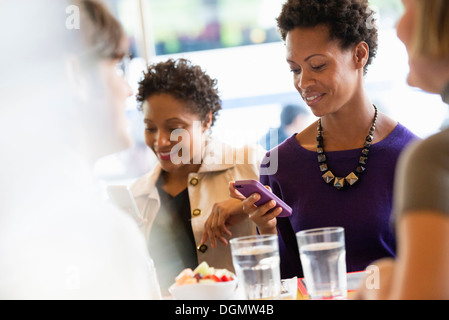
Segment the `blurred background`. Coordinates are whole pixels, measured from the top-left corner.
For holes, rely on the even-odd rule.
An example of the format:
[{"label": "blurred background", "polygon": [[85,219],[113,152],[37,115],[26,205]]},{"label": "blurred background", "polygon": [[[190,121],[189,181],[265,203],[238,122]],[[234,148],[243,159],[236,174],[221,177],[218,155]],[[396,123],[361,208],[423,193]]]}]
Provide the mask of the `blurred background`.
[{"label": "blurred background", "polygon": [[[201,66],[212,77],[218,79],[218,85],[223,103],[223,107],[212,133],[216,137],[235,146],[251,143],[259,143],[270,128],[277,128],[280,124],[280,117],[283,106],[290,104],[306,106],[293,86],[293,79],[285,59],[284,45],[277,32],[276,19],[285,0],[104,0],[125,27],[131,43],[131,58],[128,70],[128,81],[137,94],[137,85],[147,64],[173,58],[184,57]],[[371,5],[376,14],[369,23],[375,23],[380,27],[378,56],[369,68],[366,78],[366,85],[372,100],[380,110],[398,121],[423,138],[440,130],[448,120],[448,110],[438,95],[429,95],[406,85],[408,66],[405,48],[396,35],[395,26],[403,9],[401,0],[370,0]],[[137,111],[135,97],[128,99],[127,114],[135,142],[134,147],[121,153],[103,158],[96,165],[96,176],[107,184],[128,184],[151,169],[157,160],[144,143],[144,127],[141,113]],[[314,116],[309,114],[302,123],[303,127],[314,120]]]}]

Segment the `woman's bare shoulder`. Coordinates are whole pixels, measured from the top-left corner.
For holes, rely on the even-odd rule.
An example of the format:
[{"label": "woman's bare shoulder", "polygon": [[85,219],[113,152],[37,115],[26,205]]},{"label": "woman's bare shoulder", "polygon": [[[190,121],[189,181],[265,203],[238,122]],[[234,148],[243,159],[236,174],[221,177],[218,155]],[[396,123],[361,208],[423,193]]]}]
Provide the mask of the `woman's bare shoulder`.
[{"label": "woman's bare shoulder", "polygon": [[374,143],[381,141],[387,137],[397,126],[399,122],[395,120],[380,112],[378,120],[376,124],[376,127],[374,139]]}]

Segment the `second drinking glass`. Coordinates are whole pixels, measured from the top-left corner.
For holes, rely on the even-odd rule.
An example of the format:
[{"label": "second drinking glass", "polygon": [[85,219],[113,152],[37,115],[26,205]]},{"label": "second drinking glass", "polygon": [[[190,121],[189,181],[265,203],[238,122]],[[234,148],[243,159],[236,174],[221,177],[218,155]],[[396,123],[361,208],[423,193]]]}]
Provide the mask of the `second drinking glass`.
[{"label": "second drinking glass", "polygon": [[308,293],[312,299],[343,299],[347,297],[346,257],[344,229],[340,227],[331,227],[327,228],[313,229],[301,231],[296,234],[299,250],[300,257]]},{"label": "second drinking glass", "polygon": [[233,262],[238,279],[238,285],[243,287],[246,299],[279,299],[281,289],[279,248],[277,235],[259,235],[257,236],[251,236],[236,238],[230,240]]}]

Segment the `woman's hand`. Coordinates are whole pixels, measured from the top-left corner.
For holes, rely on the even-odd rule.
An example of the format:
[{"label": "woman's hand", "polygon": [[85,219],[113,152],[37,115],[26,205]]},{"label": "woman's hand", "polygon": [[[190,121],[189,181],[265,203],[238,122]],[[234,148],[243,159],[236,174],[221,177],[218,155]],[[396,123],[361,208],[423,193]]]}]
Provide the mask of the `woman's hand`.
[{"label": "woman's hand", "polygon": [[395,265],[395,260],[392,258],[385,258],[375,262],[367,268],[368,273],[365,277],[360,287],[357,292],[353,298],[355,300],[383,300],[387,299],[391,293],[391,287],[393,280],[393,276]]},{"label": "woman's hand", "polygon": [[[272,200],[258,207],[254,204],[260,199],[260,195],[256,193],[247,198],[244,197],[239,191],[234,188],[234,182],[230,182],[229,187],[231,197],[237,199],[242,200],[242,204],[243,212],[248,215],[251,220],[256,224],[261,234],[277,234],[276,226],[277,222],[276,218],[283,210],[279,207],[271,211],[276,205],[275,201]],[[271,193],[271,188],[269,186],[264,186],[270,191]]]},{"label": "woman's hand", "polygon": [[228,245],[228,241],[225,236],[231,237],[232,234],[228,227],[238,224],[245,219],[247,215],[245,215],[242,209],[242,204],[240,200],[230,198],[230,199],[219,203],[215,203],[209,216],[205,223],[203,236],[201,242],[204,243],[210,238],[212,248],[216,248],[217,245],[216,240],[218,239],[223,245]]}]

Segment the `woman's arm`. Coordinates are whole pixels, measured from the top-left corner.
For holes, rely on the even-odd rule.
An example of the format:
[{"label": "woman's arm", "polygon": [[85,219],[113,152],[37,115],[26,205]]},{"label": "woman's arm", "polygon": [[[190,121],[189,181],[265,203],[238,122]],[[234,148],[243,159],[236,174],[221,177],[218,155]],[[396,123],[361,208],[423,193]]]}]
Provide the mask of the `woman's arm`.
[{"label": "woman's arm", "polygon": [[204,233],[201,241],[204,243],[210,238],[212,248],[216,248],[216,238],[225,245],[229,244],[226,237],[232,235],[228,227],[237,224],[248,216],[257,226],[261,234],[277,234],[276,223],[276,217],[283,211],[280,207],[267,214],[276,204],[272,201],[258,207],[253,204],[259,200],[260,195],[254,194],[247,198],[241,195],[234,187],[232,182],[230,182],[229,191],[230,189],[231,199],[215,204],[204,226]]},{"label": "woman's arm", "polygon": [[403,215],[398,224],[398,254],[395,262],[390,259],[373,263],[379,267],[379,288],[368,289],[365,284],[360,289],[357,296],[358,299],[406,299],[410,300],[425,299],[449,299],[449,216],[435,211],[422,211],[409,212]]},{"label": "woman's arm", "polygon": [[449,299],[449,216],[435,211],[416,211],[407,213],[399,220],[398,231],[398,253],[397,264],[392,281],[392,287],[390,297],[393,299]]},{"label": "woman's arm", "polygon": [[209,237],[213,249],[217,247],[216,239],[225,245],[229,244],[225,236],[232,236],[232,234],[228,227],[235,225],[244,220],[248,216],[243,212],[241,200],[231,198],[221,202],[215,203],[204,225],[204,230],[201,242],[205,243]]}]

